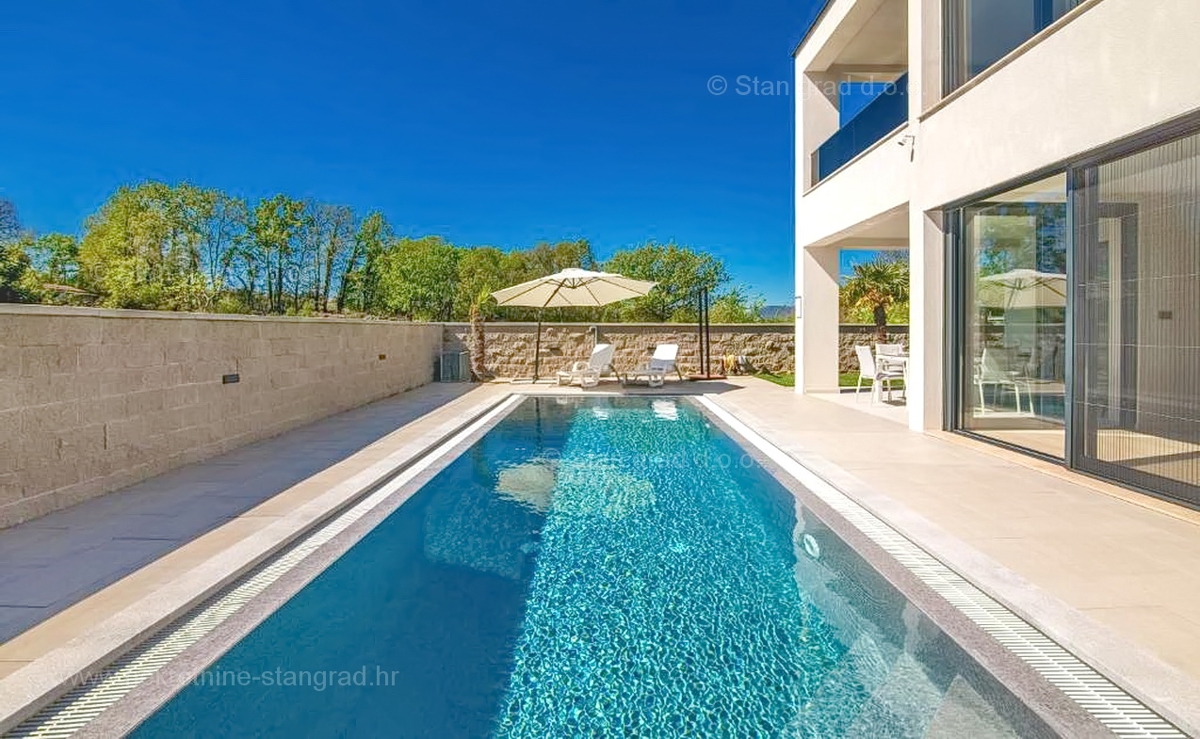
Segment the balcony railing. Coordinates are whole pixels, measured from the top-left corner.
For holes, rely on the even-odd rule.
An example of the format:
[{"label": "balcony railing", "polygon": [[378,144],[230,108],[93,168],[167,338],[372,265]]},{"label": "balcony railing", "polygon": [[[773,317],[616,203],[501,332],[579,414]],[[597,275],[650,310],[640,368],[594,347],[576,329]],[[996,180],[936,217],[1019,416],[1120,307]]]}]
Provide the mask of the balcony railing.
[{"label": "balcony railing", "polygon": [[906,73],[890,85],[816,150],[814,165],[816,176],[814,184],[824,179],[859,155],[906,121],[908,116],[908,77]]}]

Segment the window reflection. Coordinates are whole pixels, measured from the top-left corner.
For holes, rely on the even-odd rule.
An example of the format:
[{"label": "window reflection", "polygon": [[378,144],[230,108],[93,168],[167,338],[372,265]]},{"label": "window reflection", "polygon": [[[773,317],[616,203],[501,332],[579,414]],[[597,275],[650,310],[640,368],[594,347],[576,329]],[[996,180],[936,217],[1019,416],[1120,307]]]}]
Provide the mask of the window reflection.
[{"label": "window reflection", "polygon": [[964,208],[962,234],[967,261],[964,372],[961,403],[963,428],[1051,456],[1064,457],[1065,435],[1067,248],[1067,216],[1066,175],[1059,175],[992,197]]},{"label": "window reflection", "polygon": [[1200,504],[1200,135],[1194,135],[1085,171],[1086,186],[1076,196],[1081,200],[1079,313],[1077,358],[1083,382],[1077,397],[1083,427],[1080,466],[1134,485],[1148,488]]},{"label": "window reflection", "polygon": [[1080,4],[1083,0],[947,0],[947,16],[950,20],[949,48],[947,57],[950,65],[950,89],[954,89],[980,73]]}]

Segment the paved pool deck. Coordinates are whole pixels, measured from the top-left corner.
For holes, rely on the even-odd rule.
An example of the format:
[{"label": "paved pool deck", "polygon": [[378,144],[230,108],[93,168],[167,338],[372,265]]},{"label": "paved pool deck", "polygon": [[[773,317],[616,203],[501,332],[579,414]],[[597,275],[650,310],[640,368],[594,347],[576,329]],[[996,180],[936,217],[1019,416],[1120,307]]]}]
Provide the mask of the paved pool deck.
[{"label": "paved pool deck", "polygon": [[802,396],[755,378],[730,380],[739,390],[720,394],[714,400],[785,452],[871,510],[895,528],[1141,698],[1170,709],[1194,728],[1200,723],[1200,594],[1195,567],[1200,560],[1200,513],[1065,470],[1060,466],[949,433],[916,433],[904,426],[902,413],[850,399]]},{"label": "paved pool deck", "polygon": [[[783,450],[1144,699],[1166,708],[1193,727],[1200,723],[1200,599],[1193,568],[1200,559],[1200,513],[1111,486],[1011,452],[947,434],[909,432],[895,412],[878,413],[834,399],[807,397],[752,377],[714,383],[670,383],[661,391],[627,389],[633,393],[704,393]],[[142,610],[158,595],[266,531],[317,519],[332,489],[341,486],[340,501],[374,468],[416,457],[455,428],[511,393],[563,392],[561,387],[497,384],[477,386],[432,385],[350,411],[0,533],[0,700],[35,660],[65,658],[64,643],[81,655],[91,634]],[[622,391],[616,384],[603,383],[599,392]]]}]

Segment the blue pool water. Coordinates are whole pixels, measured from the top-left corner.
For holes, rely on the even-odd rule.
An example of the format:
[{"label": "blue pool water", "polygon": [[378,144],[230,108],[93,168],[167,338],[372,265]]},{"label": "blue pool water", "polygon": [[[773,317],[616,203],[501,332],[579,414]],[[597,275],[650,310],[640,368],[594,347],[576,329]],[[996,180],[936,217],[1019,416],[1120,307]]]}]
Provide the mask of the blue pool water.
[{"label": "blue pool water", "polygon": [[802,739],[1043,736],[1045,731],[954,644],[687,400],[529,398],[134,732],[138,737],[333,736],[530,739],[553,737],[797,737]]}]

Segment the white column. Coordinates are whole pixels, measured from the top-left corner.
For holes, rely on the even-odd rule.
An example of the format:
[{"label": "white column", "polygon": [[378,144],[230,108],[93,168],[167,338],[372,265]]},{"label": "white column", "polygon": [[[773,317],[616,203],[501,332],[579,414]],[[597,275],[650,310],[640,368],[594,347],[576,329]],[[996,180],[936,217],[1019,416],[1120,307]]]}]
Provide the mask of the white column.
[{"label": "white column", "polygon": [[911,354],[909,370],[908,402],[909,426],[915,430],[935,430],[943,427],[945,322],[944,307],[945,285],[944,238],[943,219],[940,211],[924,212],[922,204],[922,133],[920,119],[922,112],[938,102],[942,94],[942,0],[909,0],[909,112],[913,151],[912,185],[909,215],[910,266],[910,334]]},{"label": "white column", "polygon": [[838,276],[840,250],[836,247],[800,248],[797,261],[797,282],[799,289],[796,347],[796,392],[835,392],[838,385],[839,327]]},{"label": "white column", "polygon": [[835,390],[837,386],[838,326],[838,249],[833,247],[808,248],[803,231],[804,215],[803,195],[813,184],[812,153],[839,128],[839,87],[836,77],[823,72],[807,73],[801,60],[797,60],[795,71],[797,96],[795,104],[796,242],[796,392]]},{"label": "white column", "polygon": [[944,298],[945,294],[944,236],[940,211],[924,213],[914,206],[910,211],[910,352],[909,385],[906,391],[910,426],[914,430],[941,430],[943,423],[943,379],[945,332]]}]

